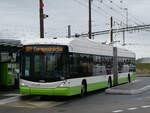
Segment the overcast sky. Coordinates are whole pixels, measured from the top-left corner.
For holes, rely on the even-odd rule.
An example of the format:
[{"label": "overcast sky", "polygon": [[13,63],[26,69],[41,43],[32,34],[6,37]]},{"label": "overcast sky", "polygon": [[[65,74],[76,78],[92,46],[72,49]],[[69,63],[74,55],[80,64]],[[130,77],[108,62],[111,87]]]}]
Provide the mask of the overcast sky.
[{"label": "overcast sky", "polygon": [[[39,12],[38,14],[39,8],[39,0],[1,0],[0,7],[0,38],[14,37],[18,39],[31,38],[39,38]],[[77,33],[83,33],[88,32],[88,0],[44,0],[45,7],[44,8],[45,13],[50,16],[45,21],[45,33],[46,37],[59,37],[67,35],[67,25],[72,25],[72,34]],[[102,30],[109,29],[109,19],[112,14],[114,21],[114,27],[117,28],[121,27],[126,21],[126,10],[123,10],[124,8],[128,8],[129,16],[129,20],[128,25],[146,24],[150,24],[150,17],[149,13],[150,9],[150,0],[97,0],[93,0],[92,7],[92,17],[93,31],[97,31]],[[124,47],[133,51],[137,53],[137,58],[142,57],[150,57],[150,42],[149,35],[150,37],[150,32],[146,31],[135,31],[133,32],[126,33],[126,40],[128,45]],[[109,35],[105,35],[101,36],[94,37],[98,41],[105,41],[109,42]],[[122,44],[122,33],[118,33],[114,35],[114,39],[121,42],[116,44],[119,46]],[[109,2],[113,1],[113,3]],[[124,1],[122,2],[119,1]]]}]

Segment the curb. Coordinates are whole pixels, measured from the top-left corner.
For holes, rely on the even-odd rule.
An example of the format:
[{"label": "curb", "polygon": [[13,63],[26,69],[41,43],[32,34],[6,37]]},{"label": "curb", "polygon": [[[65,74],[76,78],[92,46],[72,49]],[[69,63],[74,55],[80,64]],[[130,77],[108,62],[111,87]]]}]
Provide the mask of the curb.
[{"label": "curb", "polygon": [[133,89],[129,90],[125,90],[117,89],[112,88],[106,89],[105,93],[110,94],[115,94],[128,95],[133,95],[142,93],[148,90],[150,90],[150,85],[146,85],[148,86],[144,86],[143,88],[137,89],[131,90]]}]

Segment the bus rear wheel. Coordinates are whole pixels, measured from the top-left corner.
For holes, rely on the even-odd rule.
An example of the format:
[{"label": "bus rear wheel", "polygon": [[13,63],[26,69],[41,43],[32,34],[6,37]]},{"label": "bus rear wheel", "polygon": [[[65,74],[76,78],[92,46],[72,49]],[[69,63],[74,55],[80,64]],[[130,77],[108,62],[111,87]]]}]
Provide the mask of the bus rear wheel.
[{"label": "bus rear wheel", "polygon": [[81,97],[83,97],[87,95],[87,87],[85,82],[82,82],[81,87]]},{"label": "bus rear wheel", "polygon": [[129,73],[128,76],[128,82],[131,83],[131,77]]},{"label": "bus rear wheel", "polygon": [[108,83],[108,88],[111,88],[112,86],[112,80],[113,79],[109,78]]}]

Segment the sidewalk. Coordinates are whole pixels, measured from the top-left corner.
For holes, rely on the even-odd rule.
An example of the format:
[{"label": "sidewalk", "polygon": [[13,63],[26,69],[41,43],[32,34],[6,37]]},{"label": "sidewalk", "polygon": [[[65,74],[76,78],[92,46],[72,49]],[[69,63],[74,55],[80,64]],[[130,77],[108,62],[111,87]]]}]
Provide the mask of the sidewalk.
[{"label": "sidewalk", "polygon": [[128,95],[132,95],[142,93],[148,90],[150,90],[150,77],[138,77],[137,80],[136,80],[131,83],[129,83],[121,85],[107,89],[106,90],[105,92],[109,94],[117,94]]}]

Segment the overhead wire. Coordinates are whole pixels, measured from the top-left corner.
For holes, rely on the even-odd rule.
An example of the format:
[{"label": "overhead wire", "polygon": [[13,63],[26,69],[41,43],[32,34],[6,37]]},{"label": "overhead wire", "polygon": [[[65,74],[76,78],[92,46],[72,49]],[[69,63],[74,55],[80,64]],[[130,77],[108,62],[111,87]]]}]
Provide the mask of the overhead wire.
[{"label": "overhead wire", "polygon": [[126,17],[121,13],[120,12],[120,11],[115,9],[115,8],[110,6],[104,2],[99,1],[101,0],[96,0],[100,3],[104,3],[102,4],[105,5],[108,9],[112,11],[118,15],[118,14],[126,19]]},{"label": "overhead wire", "polygon": [[[105,13],[103,14],[108,15],[109,18],[113,15],[109,13],[103,8],[98,6],[93,3],[92,6],[93,4],[94,8],[92,8],[93,10],[96,6],[96,8],[101,9],[99,10],[96,9],[97,12],[99,12],[99,14]],[[114,16],[115,20],[118,20],[114,22],[121,26],[121,24],[119,23],[125,24],[123,25],[127,25],[125,23],[115,17]],[[116,22],[119,21],[120,23]],[[88,1],[86,0],[85,0],[86,2]],[[95,0],[93,0],[93,1],[94,1]],[[103,13],[100,13],[101,12]]]},{"label": "overhead wire", "polygon": [[[132,18],[131,19],[133,19],[132,21],[136,24],[139,25],[138,23],[140,23],[143,24],[144,22],[143,22],[131,14],[128,10],[129,17],[132,16]],[[114,4],[115,6],[118,7],[118,9],[124,10],[126,8],[120,7],[119,5],[114,2],[112,0],[109,0],[111,3]],[[121,3],[123,3],[123,0],[122,1]],[[129,18],[130,19],[130,18]],[[134,19],[133,18],[134,18]]]}]

